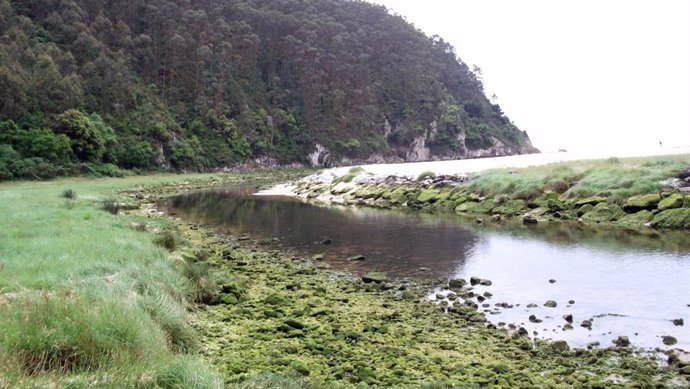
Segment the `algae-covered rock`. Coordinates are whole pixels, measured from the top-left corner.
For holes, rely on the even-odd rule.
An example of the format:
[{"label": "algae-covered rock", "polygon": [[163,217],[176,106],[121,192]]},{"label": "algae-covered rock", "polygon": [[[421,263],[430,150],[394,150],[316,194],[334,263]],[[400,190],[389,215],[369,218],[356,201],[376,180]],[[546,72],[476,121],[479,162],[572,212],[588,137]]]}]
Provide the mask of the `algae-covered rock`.
[{"label": "algae-covered rock", "polygon": [[577,209],[576,213],[578,217],[580,217],[594,209],[594,205],[590,204],[584,204]]},{"label": "algae-covered rock", "polygon": [[509,200],[491,210],[492,213],[511,217],[516,216],[522,214],[526,209],[526,203],[522,200]]},{"label": "algae-covered rock", "polygon": [[656,228],[665,229],[690,229],[690,208],[679,208],[677,209],[667,209],[657,214],[652,221],[652,226]]},{"label": "algae-covered rock", "polygon": [[416,199],[417,202],[424,203],[433,203],[439,200],[440,192],[441,191],[429,189],[423,189],[419,194]]},{"label": "algae-covered rock", "polygon": [[382,283],[387,281],[387,277],[385,273],[379,272],[370,272],[362,276],[362,281],[366,283],[371,283],[373,282],[378,283]]},{"label": "algae-covered rock", "polygon": [[584,214],[582,217],[583,220],[593,222],[606,222],[615,221],[625,216],[625,214],[621,208],[616,205],[603,203],[598,203],[592,210]]},{"label": "algae-covered rock", "polygon": [[605,202],[606,202],[606,198],[605,197],[597,196],[593,196],[591,197],[585,198],[577,201],[575,204],[576,207],[580,207],[584,205],[590,205],[594,206],[600,203]]},{"label": "algae-covered rock", "polygon": [[476,213],[476,209],[479,207],[480,203],[475,201],[466,201],[459,205],[455,208],[455,212],[459,214],[464,213]]},{"label": "algae-covered rock", "polygon": [[684,196],[680,195],[681,194],[674,193],[660,201],[657,208],[660,210],[672,209],[679,208],[683,207],[684,201]]},{"label": "algae-covered rock", "polygon": [[294,370],[298,373],[304,376],[308,376],[310,373],[310,371],[305,363],[302,362],[297,360],[292,360],[294,361],[290,362],[289,367]]},{"label": "algae-covered rock", "polygon": [[622,208],[627,212],[634,212],[645,209],[655,209],[661,200],[661,196],[658,194],[647,194],[643,195],[634,196],[628,199]]},{"label": "algae-covered rock", "polygon": [[551,343],[550,347],[552,352],[556,354],[562,354],[565,352],[569,351],[570,347],[566,341],[561,340],[559,341],[555,341]]},{"label": "algae-covered rock", "polygon": [[628,225],[632,226],[637,225],[642,225],[649,222],[653,219],[654,215],[651,211],[647,210],[643,210],[632,214],[625,215],[616,222],[623,225]]},{"label": "algae-covered rock", "polygon": [[486,214],[491,214],[493,209],[496,207],[495,201],[491,199],[487,199],[478,204],[474,211],[475,213]]}]

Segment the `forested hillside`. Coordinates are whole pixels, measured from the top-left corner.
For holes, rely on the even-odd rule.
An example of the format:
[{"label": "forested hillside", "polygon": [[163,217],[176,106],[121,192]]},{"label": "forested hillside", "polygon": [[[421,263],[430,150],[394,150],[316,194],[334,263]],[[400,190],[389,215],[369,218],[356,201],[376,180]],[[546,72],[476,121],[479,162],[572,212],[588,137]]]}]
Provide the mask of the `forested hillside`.
[{"label": "forested hillside", "polygon": [[141,169],[205,170],[233,166],[249,160],[327,164],[356,160],[416,160],[533,152],[528,137],[507,119],[498,105],[489,103],[475,74],[456,56],[455,49],[438,37],[427,37],[400,17],[389,15],[385,8],[358,1],[321,0],[0,0],[0,179],[41,178],[87,170],[108,174],[118,168]]}]

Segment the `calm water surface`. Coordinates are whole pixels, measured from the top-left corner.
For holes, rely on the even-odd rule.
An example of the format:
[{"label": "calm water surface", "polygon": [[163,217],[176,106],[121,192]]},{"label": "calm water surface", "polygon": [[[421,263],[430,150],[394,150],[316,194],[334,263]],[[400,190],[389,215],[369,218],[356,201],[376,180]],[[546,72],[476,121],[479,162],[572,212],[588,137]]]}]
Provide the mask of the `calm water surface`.
[{"label": "calm water surface", "polygon": [[[534,227],[485,224],[480,226],[455,216],[397,212],[364,208],[318,206],[283,197],[252,196],[250,189],[217,189],[178,196],[163,203],[162,208],[189,221],[210,224],[259,239],[278,238],[278,244],[308,254],[323,254],[334,269],[357,272],[382,271],[392,277],[445,278],[467,278],[477,276],[492,280],[492,286],[476,288],[475,292],[490,291],[494,296],[487,300],[487,317],[492,321],[521,325],[544,338],[567,340],[572,346],[583,346],[598,340],[604,348],[620,335],[629,336],[634,345],[646,348],[670,348],[662,343],[662,336],[669,335],[678,339],[677,347],[690,351],[690,233],[671,232],[660,234],[654,231],[638,232],[569,224],[552,224]],[[574,316],[573,330],[562,331],[566,313]],[[584,319],[593,319],[592,331],[579,326]],[[347,261],[353,255],[364,255],[367,260],[360,262]],[[555,300],[559,306],[550,309],[542,305],[548,300]],[[542,323],[530,323],[527,318],[534,313]],[[685,326],[676,326],[670,320],[684,318]],[[506,302],[514,308],[497,308],[495,304]],[[529,303],[537,304],[537,308],[526,308]],[[321,244],[330,238],[332,245]]]}]

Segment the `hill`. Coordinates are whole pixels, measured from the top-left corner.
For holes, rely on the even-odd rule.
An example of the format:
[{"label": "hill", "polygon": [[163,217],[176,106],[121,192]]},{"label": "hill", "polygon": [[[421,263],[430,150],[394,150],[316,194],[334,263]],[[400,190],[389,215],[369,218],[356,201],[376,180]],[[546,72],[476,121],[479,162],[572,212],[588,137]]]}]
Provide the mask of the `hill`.
[{"label": "hill", "polygon": [[438,36],[428,37],[398,16],[389,14],[385,8],[358,1],[332,0],[109,0],[0,0],[0,179],[44,178],[86,169],[109,173],[118,168],[149,170],[153,169],[204,170],[234,166],[252,159],[264,164],[296,162],[329,165],[352,161],[387,161],[443,159],[535,152],[526,133],[519,130],[484,94],[480,79],[456,55],[454,48]]}]

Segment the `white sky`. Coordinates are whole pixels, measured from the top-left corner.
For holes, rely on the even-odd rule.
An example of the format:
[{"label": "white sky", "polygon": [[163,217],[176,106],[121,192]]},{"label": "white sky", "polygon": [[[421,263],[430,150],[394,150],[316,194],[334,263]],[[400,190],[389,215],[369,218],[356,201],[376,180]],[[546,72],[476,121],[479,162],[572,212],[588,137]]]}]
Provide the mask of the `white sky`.
[{"label": "white sky", "polygon": [[486,95],[498,95],[497,102],[512,121],[521,129],[527,131],[534,145],[544,151],[554,151],[559,148],[578,151],[598,149],[658,147],[661,140],[665,149],[690,145],[690,0],[681,0],[368,0],[401,15],[428,35],[437,34],[454,46],[459,57],[470,66],[477,65],[482,69]]}]

